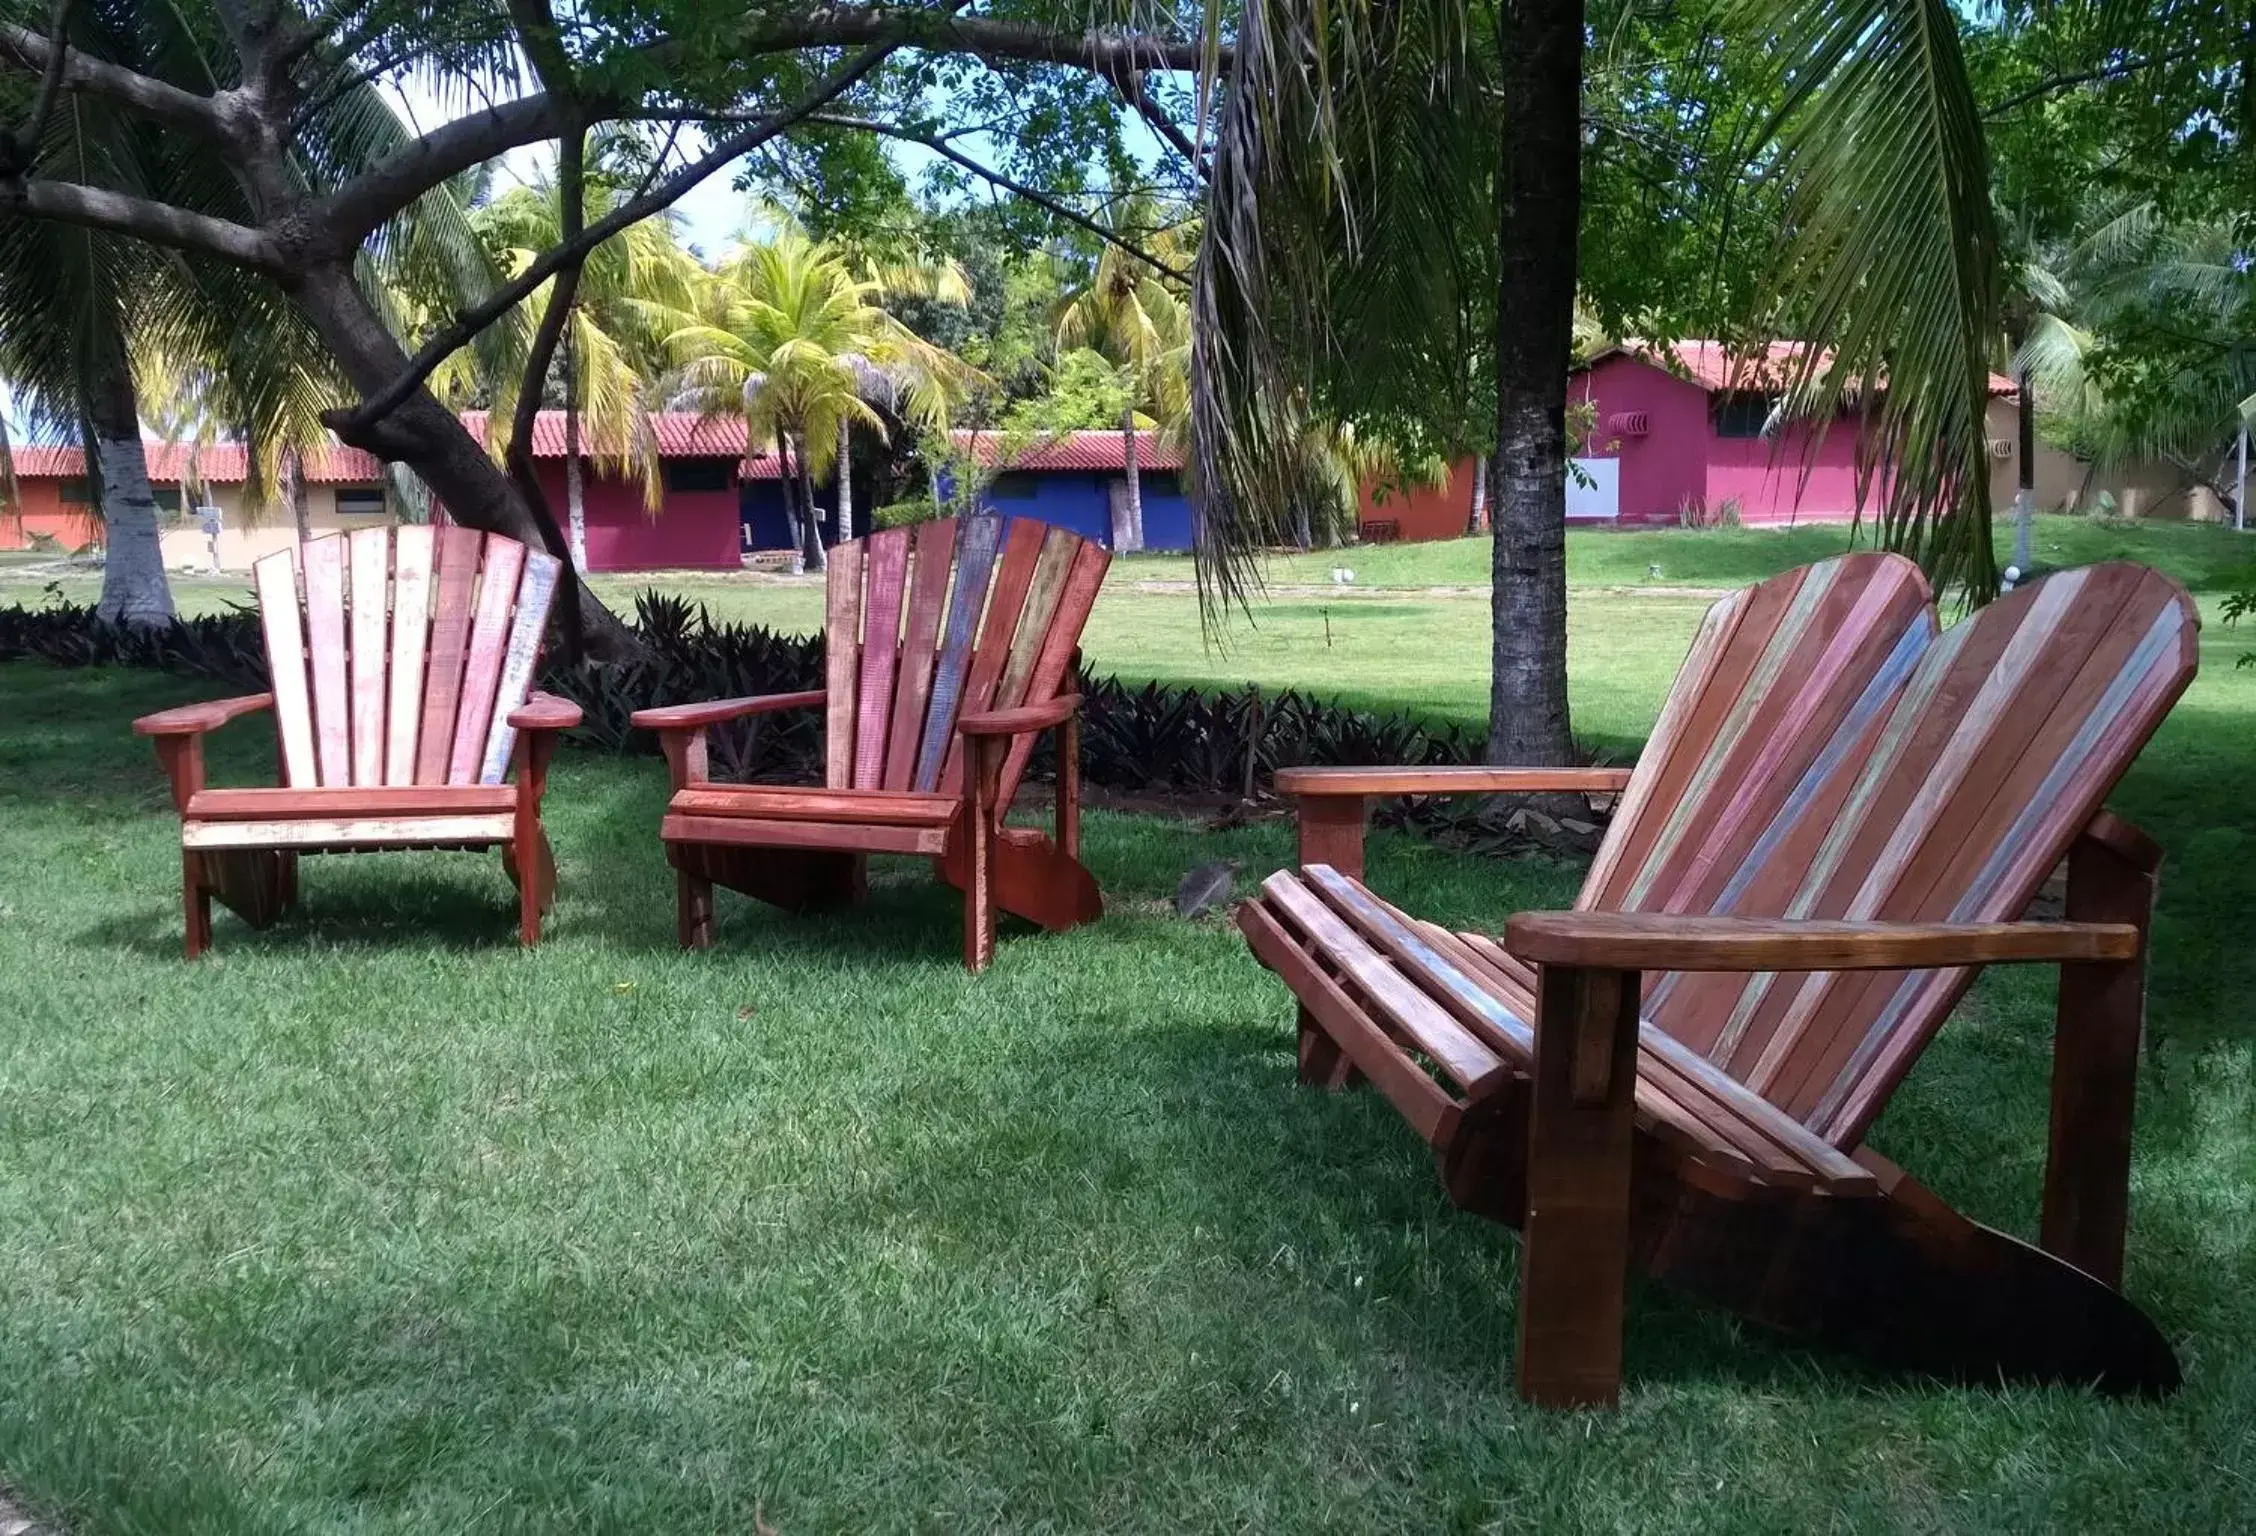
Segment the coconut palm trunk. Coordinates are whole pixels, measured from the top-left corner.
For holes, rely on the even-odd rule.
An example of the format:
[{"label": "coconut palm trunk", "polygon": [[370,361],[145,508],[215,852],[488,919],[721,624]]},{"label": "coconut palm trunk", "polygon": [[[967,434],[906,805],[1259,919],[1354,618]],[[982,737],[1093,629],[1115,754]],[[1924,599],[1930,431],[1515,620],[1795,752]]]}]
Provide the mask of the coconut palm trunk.
[{"label": "coconut palm trunk", "polygon": [[1123,410],[1123,458],[1126,492],[1126,522],[1125,539],[1116,536],[1116,549],[1125,552],[1141,551],[1144,547],[1139,458],[1139,446],[1134,409],[1131,405]]},{"label": "coconut palm trunk", "polygon": [[788,527],[793,544],[794,575],[804,570],[804,534],[802,530],[802,516],[798,505],[787,433],[779,423],[775,431],[775,453],[777,465],[777,481]]},{"label": "coconut palm trunk", "polygon": [[1498,15],[1503,101],[1509,104],[1499,170],[1501,235],[1495,350],[1498,419],[1492,490],[1492,672],[1488,759],[1501,764],[1544,766],[1568,763],[1572,753],[1565,652],[1566,390],[1571,357],[1580,195],[1583,0],[1506,0]]},{"label": "coconut palm trunk", "polygon": [[567,506],[567,537],[574,569],[584,574],[588,567],[583,469],[582,465],[577,363],[572,324],[568,320],[561,342],[561,364],[565,406],[565,479]]},{"label": "coconut palm trunk", "polygon": [[802,433],[795,442],[797,460],[796,475],[803,515],[801,523],[801,547],[805,570],[822,573],[826,568],[826,557],[821,535],[819,514],[814,498],[805,440]]},{"label": "coconut palm trunk", "polygon": [[2014,337],[2016,405],[2017,469],[2012,563],[2020,579],[2026,579],[2033,559],[2033,516],[2035,473],[2035,441],[2033,384],[2027,359],[2021,356],[2023,338]]},{"label": "coconut palm trunk", "polygon": [[140,427],[138,403],[121,339],[111,331],[97,341],[85,413],[88,452],[100,485],[100,507],[105,527],[106,558],[97,614],[104,619],[137,627],[160,627],[174,623],[176,612],[165,573],[156,509]]},{"label": "coconut palm trunk", "polygon": [[851,459],[851,425],[843,416],[838,425],[836,490],[838,503],[837,514],[838,539],[842,542],[855,538],[852,506]]},{"label": "coconut palm trunk", "polygon": [[309,509],[302,462],[296,448],[286,448],[282,453],[278,469],[278,492],[283,503],[290,512],[296,537],[301,547],[311,539]]}]

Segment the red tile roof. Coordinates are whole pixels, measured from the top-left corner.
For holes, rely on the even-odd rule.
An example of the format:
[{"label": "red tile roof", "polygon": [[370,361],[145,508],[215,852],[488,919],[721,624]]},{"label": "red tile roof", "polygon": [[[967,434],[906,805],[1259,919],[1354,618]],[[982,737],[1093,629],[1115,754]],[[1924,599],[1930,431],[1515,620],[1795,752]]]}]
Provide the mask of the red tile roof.
[{"label": "red tile roof", "polygon": [[[335,444],[325,452],[309,456],[304,465],[306,482],[318,485],[371,485],[380,479],[381,463],[372,454]],[[13,446],[14,465],[19,478],[77,478],[87,473],[83,451],[76,445],[26,445]],[[206,444],[198,453],[198,468],[207,484],[239,484],[247,478],[247,452],[239,443]],[[187,445],[144,442],[151,482],[165,486],[180,483],[192,452]]]},{"label": "red tile roof", "polygon": [[[1715,340],[1687,339],[1664,346],[1633,340],[1605,348],[1591,358],[1590,366],[1611,357],[1622,356],[1645,362],[1687,379],[1711,393],[1739,390],[1768,391],[1784,387],[1804,354],[1805,343],[1783,339],[1731,349]],[[1992,372],[1988,390],[1993,396],[2012,395],[2016,387],[2010,378]]]},{"label": "red tile roof", "polygon": [[[1125,467],[1123,433],[1109,430],[1076,430],[1036,442],[1024,449],[1006,467],[1019,470],[1082,472],[1123,471]],[[1185,461],[1181,449],[1165,444],[1157,432],[1137,432],[1139,468],[1161,472],[1181,470]],[[967,452],[984,467],[999,464],[1004,447],[1000,434],[992,430],[958,430],[951,434],[959,451]]]},{"label": "red tile roof", "polygon": [[[746,435],[743,421],[725,416],[708,417],[692,412],[656,412],[650,418],[660,458],[738,458],[741,478],[770,480],[780,478],[772,450],[742,461]],[[566,456],[564,411],[550,408],[536,413],[531,450],[536,460],[561,460]],[[487,412],[470,410],[461,415],[466,429],[483,444],[487,427]]]},{"label": "red tile roof", "polygon": [[[662,458],[739,457],[745,445],[743,423],[726,418],[706,418],[690,412],[665,412],[651,418]],[[325,454],[310,455],[304,468],[309,485],[371,485],[381,478],[381,462],[374,456],[356,448],[334,445]],[[78,446],[19,444],[12,449],[17,473],[22,478],[74,478],[86,474],[83,452]],[[205,482],[236,485],[246,478],[246,449],[239,443],[205,445],[198,461]],[[168,485],[179,483],[189,455],[186,446],[151,442],[145,444],[152,482]],[[537,414],[532,448],[536,459],[564,458],[564,412],[546,409]],[[762,453],[739,467],[744,478],[774,480],[779,477],[773,453]],[[471,411],[462,414],[465,428],[483,444],[487,412]]]}]

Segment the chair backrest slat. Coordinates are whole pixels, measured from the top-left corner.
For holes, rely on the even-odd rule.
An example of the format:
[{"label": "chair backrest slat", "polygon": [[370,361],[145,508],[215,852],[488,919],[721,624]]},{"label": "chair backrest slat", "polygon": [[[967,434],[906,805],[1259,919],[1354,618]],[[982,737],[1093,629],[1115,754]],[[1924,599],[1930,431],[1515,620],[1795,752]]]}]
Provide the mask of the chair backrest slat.
[{"label": "chair backrest slat", "polygon": [[254,582],[261,610],[284,781],[291,788],[311,788],[319,785],[303,625],[295,561],[287,549],[262,558],[254,564]]},{"label": "chair backrest slat", "polygon": [[431,588],[435,543],[431,526],[408,524],[395,533],[391,640],[389,718],[384,783],[389,786],[407,786],[415,782],[418,731],[422,721],[426,656],[431,642]]},{"label": "chair backrest slat", "polygon": [[507,718],[530,692],[546,622],[561,575],[561,562],[510,539],[456,527],[409,526],[358,530],[266,556],[253,567],[274,690],[284,781],[293,788],[500,782],[507,776],[516,735]]},{"label": "chair backrest slat", "polygon": [[515,540],[487,540],[461,688],[454,742],[450,753],[447,783],[458,784],[476,783],[482,770],[510,624],[527,549]]},{"label": "chair backrest slat", "polygon": [[[2157,574],[2123,563],[2069,571],[2014,593],[1938,635],[1928,589],[1907,561],[1866,554],[1823,563],[1735,595],[1711,610],[1622,802],[1581,899],[1587,908],[1795,918],[1986,921],[2017,917],[2193,674],[2195,615],[2181,589]],[[1651,978],[1644,999],[1648,1018],[1838,1145],[1853,1146],[1969,982],[1971,971],[1775,975],[1673,974]]]},{"label": "chair backrest slat", "polygon": [[894,679],[901,652],[901,623],[910,546],[909,529],[901,528],[875,532],[866,541],[866,586],[851,781],[854,788],[879,788],[885,771],[888,728],[893,706]]},{"label": "chair backrest slat", "polygon": [[826,648],[825,686],[827,695],[825,742],[825,784],[832,788],[850,788],[856,725],[861,647],[860,631],[863,612],[864,544],[859,540],[838,545],[829,554],[826,584],[825,642]]},{"label": "chair backrest slat", "polygon": [[[1073,555],[1024,686],[1016,702],[1038,702],[1055,696],[1067,686],[1082,632],[1111,559],[1111,553],[1097,542],[1076,538]],[[998,803],[1005,808],[1011,804],[1035,747],[1034,738],[1021,736],[1011,744],[1001,776]]]},{"label": "chair backrest slat", "polygon": [[352,701],[352,783],[359,788],[383,784],[385,756],[385,717],[391,575],[391,528],[377,527],[354,530],[349,537],[351,679]]},{"label": "chair backrest slat", "polygon": [[1034,660],[1055,616],[1066,576],[1083,541],[1066,529],[1052,527],[1046,535],[1007,656],[996,684],[990,708],[1011,709],[1024,702]]},{"label": "chair backrest slat", "polygon": [[[957,708],[957,715],[990,709],[1048,531],[1040,520],[1021,518],[1007,520],[1001,557]],[[961,789],[964,766],[963,742],[951,736],[936,786],[941,793],[956,793]]]},{"label": "chair backrest slat", "polygon": [[936,658],[935,648],[954,564],[956,520],[950,517],[917,524],[914,530],[914,562],[892,708],[881,787],[904,791],[911,787],[919,753]]},{"label": "chair backrest slat", "polygon": [[477,781],[490,786],[506,780],[518,731],[506,719],[527,697],[534,678],[547,617],[560,578],[561,562],[551,555],[527,549],[517,590],[515,611],[504,647],[499,678],[493,694],[495,701]]},{"label": "chair backrest slat", "polygon": [[1003,520],[989,515],[958,519],[955,578],[948,613],[943,629],[911,789],[928,792],[936,788],[951,740],[978,622],[983,610],[1001,536]]},{"label": "chair backrest slat", "polygon": [[479,565],[484,553],[485,536],[475,530],[450,525],[439,532],[436,544],[437,566],[434,584],[432,638],[426,669],[427,678],[414,777],[416,784],[447,783]]},{"label": "chair backrest slat", "polygon": [[308,652],[312,684],[319,781],[324,788],[351,785],[351,698],[348,681],[345,611],[345,538],[332,536],[312,540],[302,547]]}]

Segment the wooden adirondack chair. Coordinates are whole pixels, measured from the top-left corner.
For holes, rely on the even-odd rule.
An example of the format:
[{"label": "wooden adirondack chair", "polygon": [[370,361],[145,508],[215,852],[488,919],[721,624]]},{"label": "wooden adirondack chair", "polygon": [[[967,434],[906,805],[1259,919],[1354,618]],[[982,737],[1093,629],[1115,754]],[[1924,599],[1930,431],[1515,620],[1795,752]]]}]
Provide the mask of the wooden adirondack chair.
[{"label": "wooden adirondack chair", "polygon": [[[559,732],[580,724],[579,706],[529,690],[560,567],[555,558],[465,527],[361,529],[266,556],[254,568],[273,691],[160,712],[135,721],[136,732],[154,739],[181,816],[187,954],[194,958],[210,945],[213,897],[259,928],[271,923],[294,901],[299,854],[405,848],[502,849],[505,868],[520,891],[520,940],[533,945],[554,892],[555,868],[539,813],[547,766]],[[275,714],[284,784],[277,788],[206,788],[202,752],[203,733],[270,706]]]},{"label": "wooden adirondack chair", "polygon": [[[1918,570],[1895,556],[1862,553],[1788,573],[1711,608],[1636,769],[1307,770],[1278,776],[1300,799],[1301,862],[1239,910],[1248,942],[1299,999],[1301,1080],[1315,1085],[1376,1084],[1433,1147],[1455,1203],[1524,1230],[1517,1372],[1522,1396],[1549,1405],[1612,1403],[1619,1389],[1623,1276],[1629,1263],[1695,1295],[1894,1365],[1977,1379],[2004,1375],[2158,1393],[2178,1383],[2174,1354],[2150,1321],[2119,1294],[2147,938],[2159,850],[2101,803],[2195,673],[2197,615],[2182,589],[2128,563],[2069,570],[2010,595],[1943,633]],[[1969,1221],[1862,1143],[1866,1131],[1985,962],[2061,962],[2041,1247]],[[1408,917],[1361,883],[1362,805],[1374,794],[1619,790],[1616,815],[1573,912],[1513,916],[1499,942]],[[2017,921],[2065,855],[2068,922]]]},{"label": "wooden adirondack chair", "polygon": [[[680,942],[687,948],[710,944],[714,882],[795,911],[859,900],[870,853],[929,855],[942,878],[965,892],[964,964],[980,971],[992,958],[997,908],[1056,932],[1097,918],[1103,906],[1095,880],[1078,860],[1078,696],[1067,692],[1079,637],[1111,558],[1104,547],[1035,520],[980,516],[927,522],[836,546],[827,571],[826,689],[642,710],[633,723],[659,732],[675,788],[660,830],[677,875]],[[706,767],[706,732],[715,723],[802,706],[826,709],[825,788],[711,783]],[[1059,731],[1055,835],[1005,824],[1038,734]]]}]

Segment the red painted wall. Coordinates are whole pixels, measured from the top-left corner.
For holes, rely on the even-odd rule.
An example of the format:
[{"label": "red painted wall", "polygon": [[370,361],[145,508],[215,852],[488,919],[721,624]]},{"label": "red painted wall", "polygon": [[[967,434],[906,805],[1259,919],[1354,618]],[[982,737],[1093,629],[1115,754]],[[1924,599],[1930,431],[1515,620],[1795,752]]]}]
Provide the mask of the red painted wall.
[{"label": "red painted wall", "polygon": [[99,541],[100,526],[91,513],[75,505],[65,505],[60,498],[61,482],[47,478],[18,477],[19,506],[16,510],[0,511],[0,550],[22,550],[30,548],[32,534],[53,536],[64,550],[79,551]]},{"label": "red painted wall", "polygon": [[1398,487],[1366,487],[1358,514],[1359,526],[1382,520],[1397,523],[1396,537],[1404,542],[1460,538],[1468,533],[1473,502],[1474,460],[1466,459],[1454,466],[1447,484],[1439,487],[1418,487],[1405,491]]},{"label": "red painted wall", "polygon": [[[1803,423],[1789,426],[1781,438],[1722,439],[1715,434],[1709,399],[1704,389],[1636,359],[1619,355],[1606,358],[1572,380],[1570,397],[1595,401],[1597,418],[1588,451],[1591,456],[1620,459],[1620,523],[1677,523],[1688,503],[1714,510],[1729,498],[1738,500],[1742,522],[1753,523],[1848,519],[1855,514],[1855,424],[1845,418],[1826,433],[1814,467],[1805,475],[1805,452],[1812,429]],[[1637,411],[1646,414],[1648,429],[1642,437],[1622,434],[1612,418]]]},{"label": "red painted wall", "polygon": [[[735,485],[721,492],[666,492],[661,511],[654,517],[645,511],[639,482],[591,477],[585,484],[585,516],[588,565],[594,571],[684,568],[736,570],[740,568],[739,510]],[[542,486],[561,523],[567,505],[562,462],[541,462]]]},{"label": "red painted wall", "polygon": [[[1706,394],[1697,386],[1633,359],[1614,355],[1570,381],[1570,400],[1593,400],[1597,413],[1585,455],[1620,459],[1619,522],[1677,522],[1686,503],[1701,501],[1707,494],[1707,450],[1713,435]],[[1642,436],[1625,435],[1611,418],[1643,412],[1649,430]]]}]

